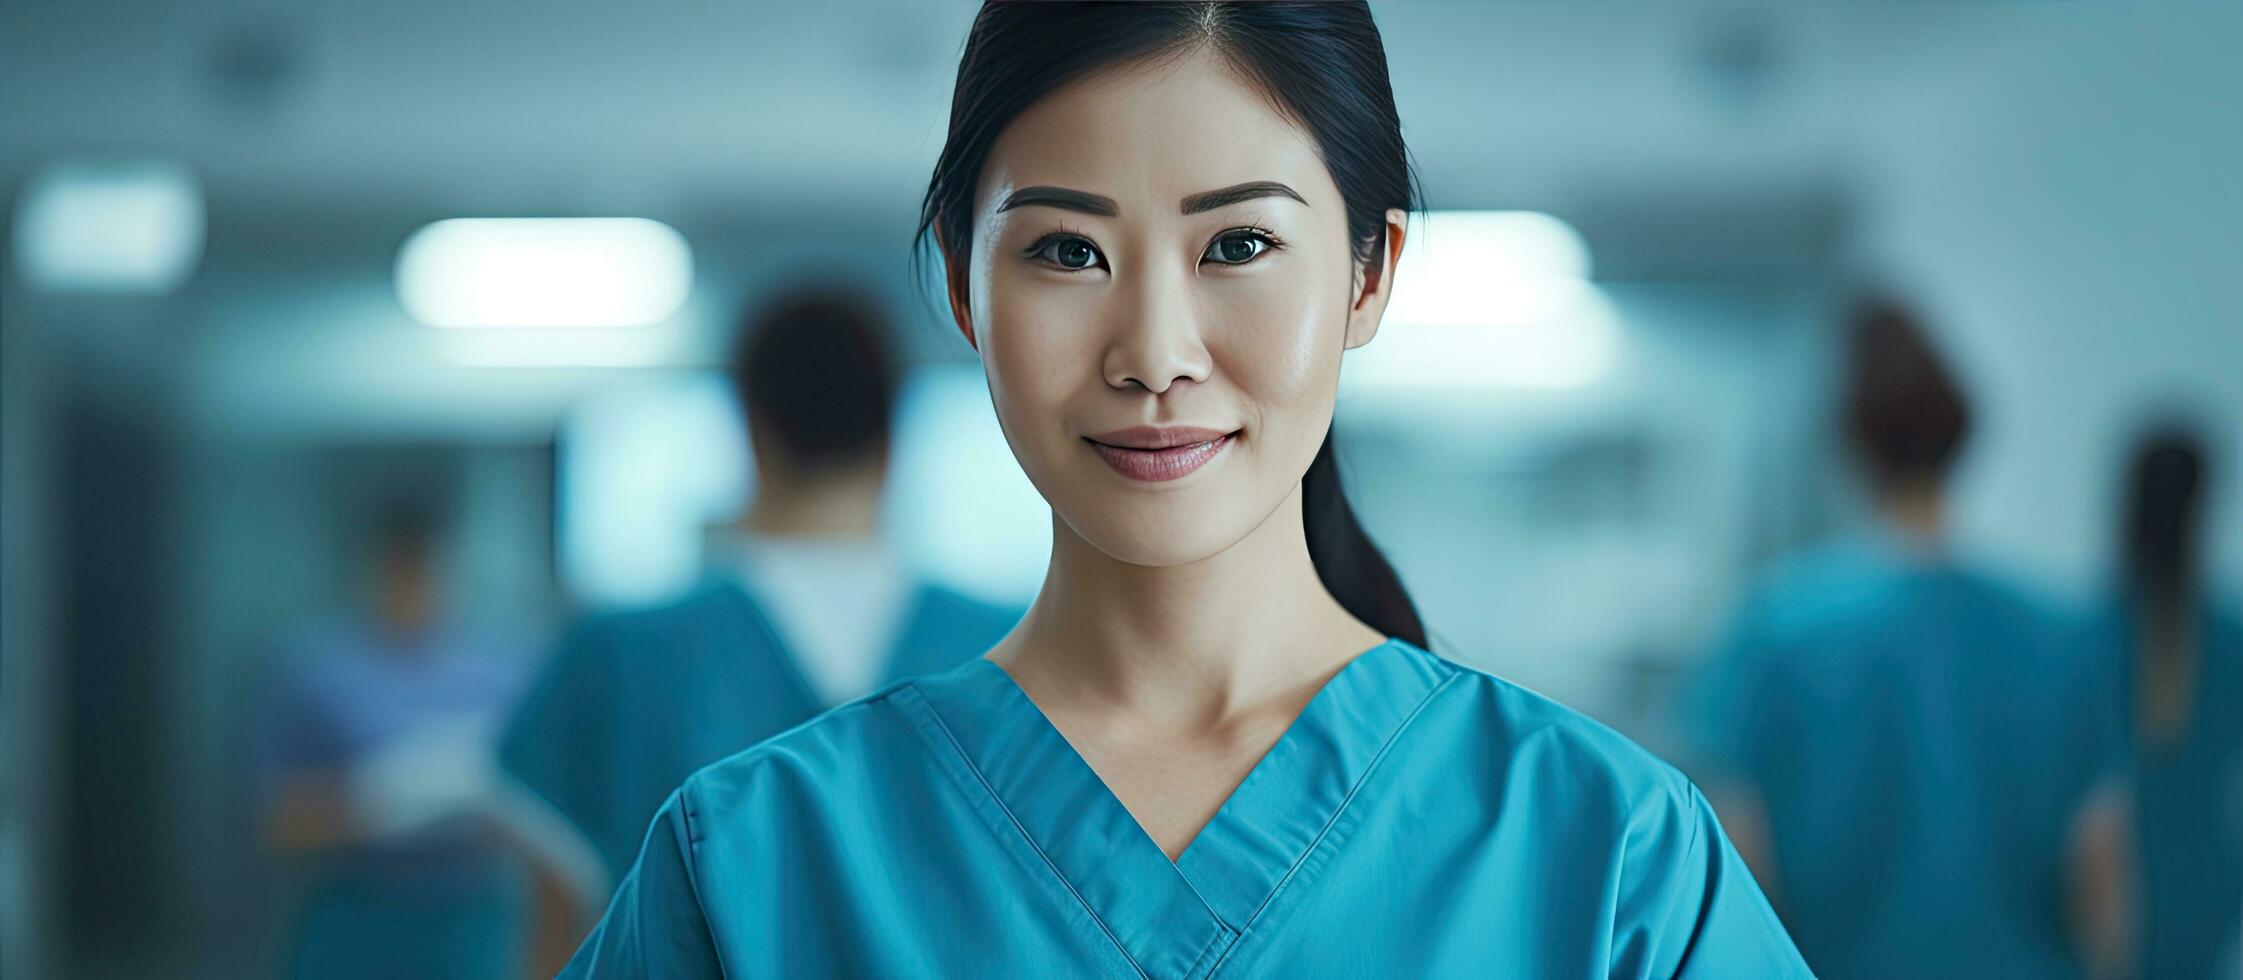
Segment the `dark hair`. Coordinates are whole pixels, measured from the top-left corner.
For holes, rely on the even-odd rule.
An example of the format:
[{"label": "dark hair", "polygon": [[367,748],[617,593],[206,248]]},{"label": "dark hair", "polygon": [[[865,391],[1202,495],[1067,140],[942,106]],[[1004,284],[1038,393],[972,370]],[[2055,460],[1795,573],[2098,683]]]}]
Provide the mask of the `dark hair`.
[{"label": "dark hair", "polygon": [[782,456],[801,469],[812,470],[858,462],[886,447],[898,378],[886,344],[886,318],[861,297],[864,291],[832,287],[789,292],[758,308],[746,319],[729,368],[749,418]]},{"label": "dark hair", "polygon": [[[930,236],[946,261],[967,262],[975,193],[984,163],[1002,131],[1028,107],[1060,87],[1106,68],[1206,49],[1262,87],[1274,105],[1311,136],[1346,206],[1351,246],[1361,262],[1381,261],[1388,209],[1414,210],[1418,197],[1392,93],[1382,41],[1365,2],[1345,2],[987,2],[979,12],[965,46],[954,93],[947,138],[923,202],[918,241],[924,249]],[[1323,585],[1350,614],[1390,636],[1426,646],[1426,631],[1396,573],[1361,527],[1344,495],[1329,433],[1303,478],[1304,522],[1310,553]]]},{"label": "dark hair", "polygon": [[1972,411],[1962,390],[1910,311],[1886,300],[1863,303],[1852,316],[1842,424],[1848,441],[1877,484],[1884,487],[1943,477],[1969,434]]},{"label": "dark hair", "polygon": [[2123,548],[2128,591],[2147,611],[2173,625],[2195,586],[2197,534],[2205,469],[2201,442],[2195,433],[2177,425],[2152,430],[2138,442],[2132,466],[2131,485],[2126,505]]}]

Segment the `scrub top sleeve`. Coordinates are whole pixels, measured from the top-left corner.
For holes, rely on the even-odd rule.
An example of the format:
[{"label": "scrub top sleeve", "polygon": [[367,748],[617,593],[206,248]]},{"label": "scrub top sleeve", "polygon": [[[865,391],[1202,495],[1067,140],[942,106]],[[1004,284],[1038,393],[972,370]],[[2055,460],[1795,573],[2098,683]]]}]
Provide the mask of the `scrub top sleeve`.
[{"label": "scrub top sleeve", "polygon": [[1809,978],[1813,977],[1700,793],[1676,776],[1679,791],[1660,794],[1657,811],[1631,829],[1615,912],[1611,978]]},{"label": "scrub top sleeve", "polygon": [[623,978],[722,978],[722,971],[698,891],[687,790],[680,788],[666,801],[652,824],[638,860],[619,887],[603,917],[558,977],[588,980]]}]

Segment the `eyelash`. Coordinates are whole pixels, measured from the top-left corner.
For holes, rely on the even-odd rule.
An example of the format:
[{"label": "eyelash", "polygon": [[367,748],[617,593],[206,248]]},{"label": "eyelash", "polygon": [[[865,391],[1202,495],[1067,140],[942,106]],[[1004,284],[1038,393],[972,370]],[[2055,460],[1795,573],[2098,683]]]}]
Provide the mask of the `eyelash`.
[{"label": "eyelash", "polygon": [[[1103,252],[1086,235],[1063,227],[1039,238],[1022,252],[1024,258],[1041,263],[1057,272],[1074,273],[1105,266]],[[1240,266],[1251,264],[1265,254],[1286,248],[1286,243],[1274,233],[1261,227],[1248,225],[1227,229],[1211,239],[1207,248],[1202,251],[1203,262],[1208,251],[1224,240],[1243,236],[1262,242],[1265,247],[1244,261],[1233,263],[1217,261],[1217,265]],[[1051,246],[1071,240],[1079,241],[1089,246],[1098,257],[1098,262],[1092,266],[1074,267],[1063,266],[1043,255]]]}]

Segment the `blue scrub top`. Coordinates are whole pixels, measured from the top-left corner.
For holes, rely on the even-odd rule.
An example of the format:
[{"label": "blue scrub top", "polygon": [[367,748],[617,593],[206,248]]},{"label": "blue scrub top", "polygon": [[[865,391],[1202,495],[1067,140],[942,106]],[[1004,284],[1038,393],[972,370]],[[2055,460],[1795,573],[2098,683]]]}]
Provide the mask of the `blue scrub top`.
[{"label": "blue scrub top", "polygon": [[[631,865],[651,819],[667,795],[693,771],[826,710],[765,613],[740,585],[715,579],[671,606],[590,617],[572,630],[515,717],[501,744],[501,762],[508,770],[551,802],[584,832],[616,875]],[[1014,625],[1019,615],[933,586],[921,586],[913,598],[885,667],[888,682],[944,669],[989,650]]]},{"label": "blue scrub top", "polygon": [[984,659],[890,688],[698,772],[670,797],[605,917],[563,974],[570,977],[947,976],[1234,976],[1803,977],[1809,974],[1698,793],[1682,776],[1610,730],[1524,690],[1394,640],[1364,653],[1329,681],[1176,862],[1171,862],[1002,668]]},{"label": "blue scrub top", "polygon": [[2127,760],[2135,801],[2141,909],[2139,976],[2207,980],[2220,968],[2222,956],[2234,955],[2243,914],[2243,626],[2227,615],[2206,615],[2200,623],[2200,661],[2195,700],[2186,730],[2158,744],[2143,742],[2136,719],[2138,684],[2134,655],[2136,620],[2124,610],[2111,610],[2098,617],[2089,633],[2088,646],[2101,657],[2110,682],[2104,686],[2120,752]]},{"label": "blue scrub top", "polygon": [[2115,768],[2091,711],[2086,667],[2062,619],[1993,578],[1915,553],[1892,536],[1852,538],[1787,562],[1742,609],[1709,678],[1698,727],[1710,739],[1711,769],[1755,787],[1766,807],[1777,904],[1809,964],[1825,978],[2070,977],[2079,972],[2063,924],[2065,837],[2094,783]]}]

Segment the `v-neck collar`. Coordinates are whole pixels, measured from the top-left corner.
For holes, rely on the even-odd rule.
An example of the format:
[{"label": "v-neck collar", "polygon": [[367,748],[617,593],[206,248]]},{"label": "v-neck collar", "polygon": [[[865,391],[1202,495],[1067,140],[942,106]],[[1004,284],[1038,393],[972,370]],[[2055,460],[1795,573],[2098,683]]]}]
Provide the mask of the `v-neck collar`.
[{"label": "v-neck collar", "polygon": [[1297,860],[1307,854],[1383,752],[1440,685],[1457,672],[1457,668],[1401,641],[1390,641],[1358,657],[1334,676],[1308,705],[1176,860],[1178,870],[1198,887],[1219,915],[1235,928],[1243,929],[1272,895]]},{"label": "v-neck collar", "polygon": [[[714,587],[732,601],[738,611],[751,625],[752,630],[762,641],[761,648],[768,653],[772,668],[800,704],[808,707],[805,716],[819,713],[834,707],[819,694],[793,647],[788,643],[750,585],[729,579]],[[887,644],[874,691],[892,684],[920,671],[916,657],[933,603],[931,588],[923,584],[912,587],[896,631]]]},{"label": "v-neck collar", "polygon": [[1390,640],[1356,657],[1329,680],[1173,863],[1049,720],[1000,666],[980,657],[946,674],[908,684],[897,700],[967,790],[990,797],[992,830],[1034,852],[1145,976],[1198,977],[1213,967],[1316,846],[1384,751],[1457,668],[1409,644]]},{"label": "v-neck collar", "polygon": [[787,688],[789,693],[799,706],[808,707],[804,717],[823,711],[828,707],[817,693],[793,650],[749,587],[737,581],[726,581],[716,587],[717,591],[729,601],[750,626],[751,630],[762,642],[742,648],[764,651],[768,668]]}]

